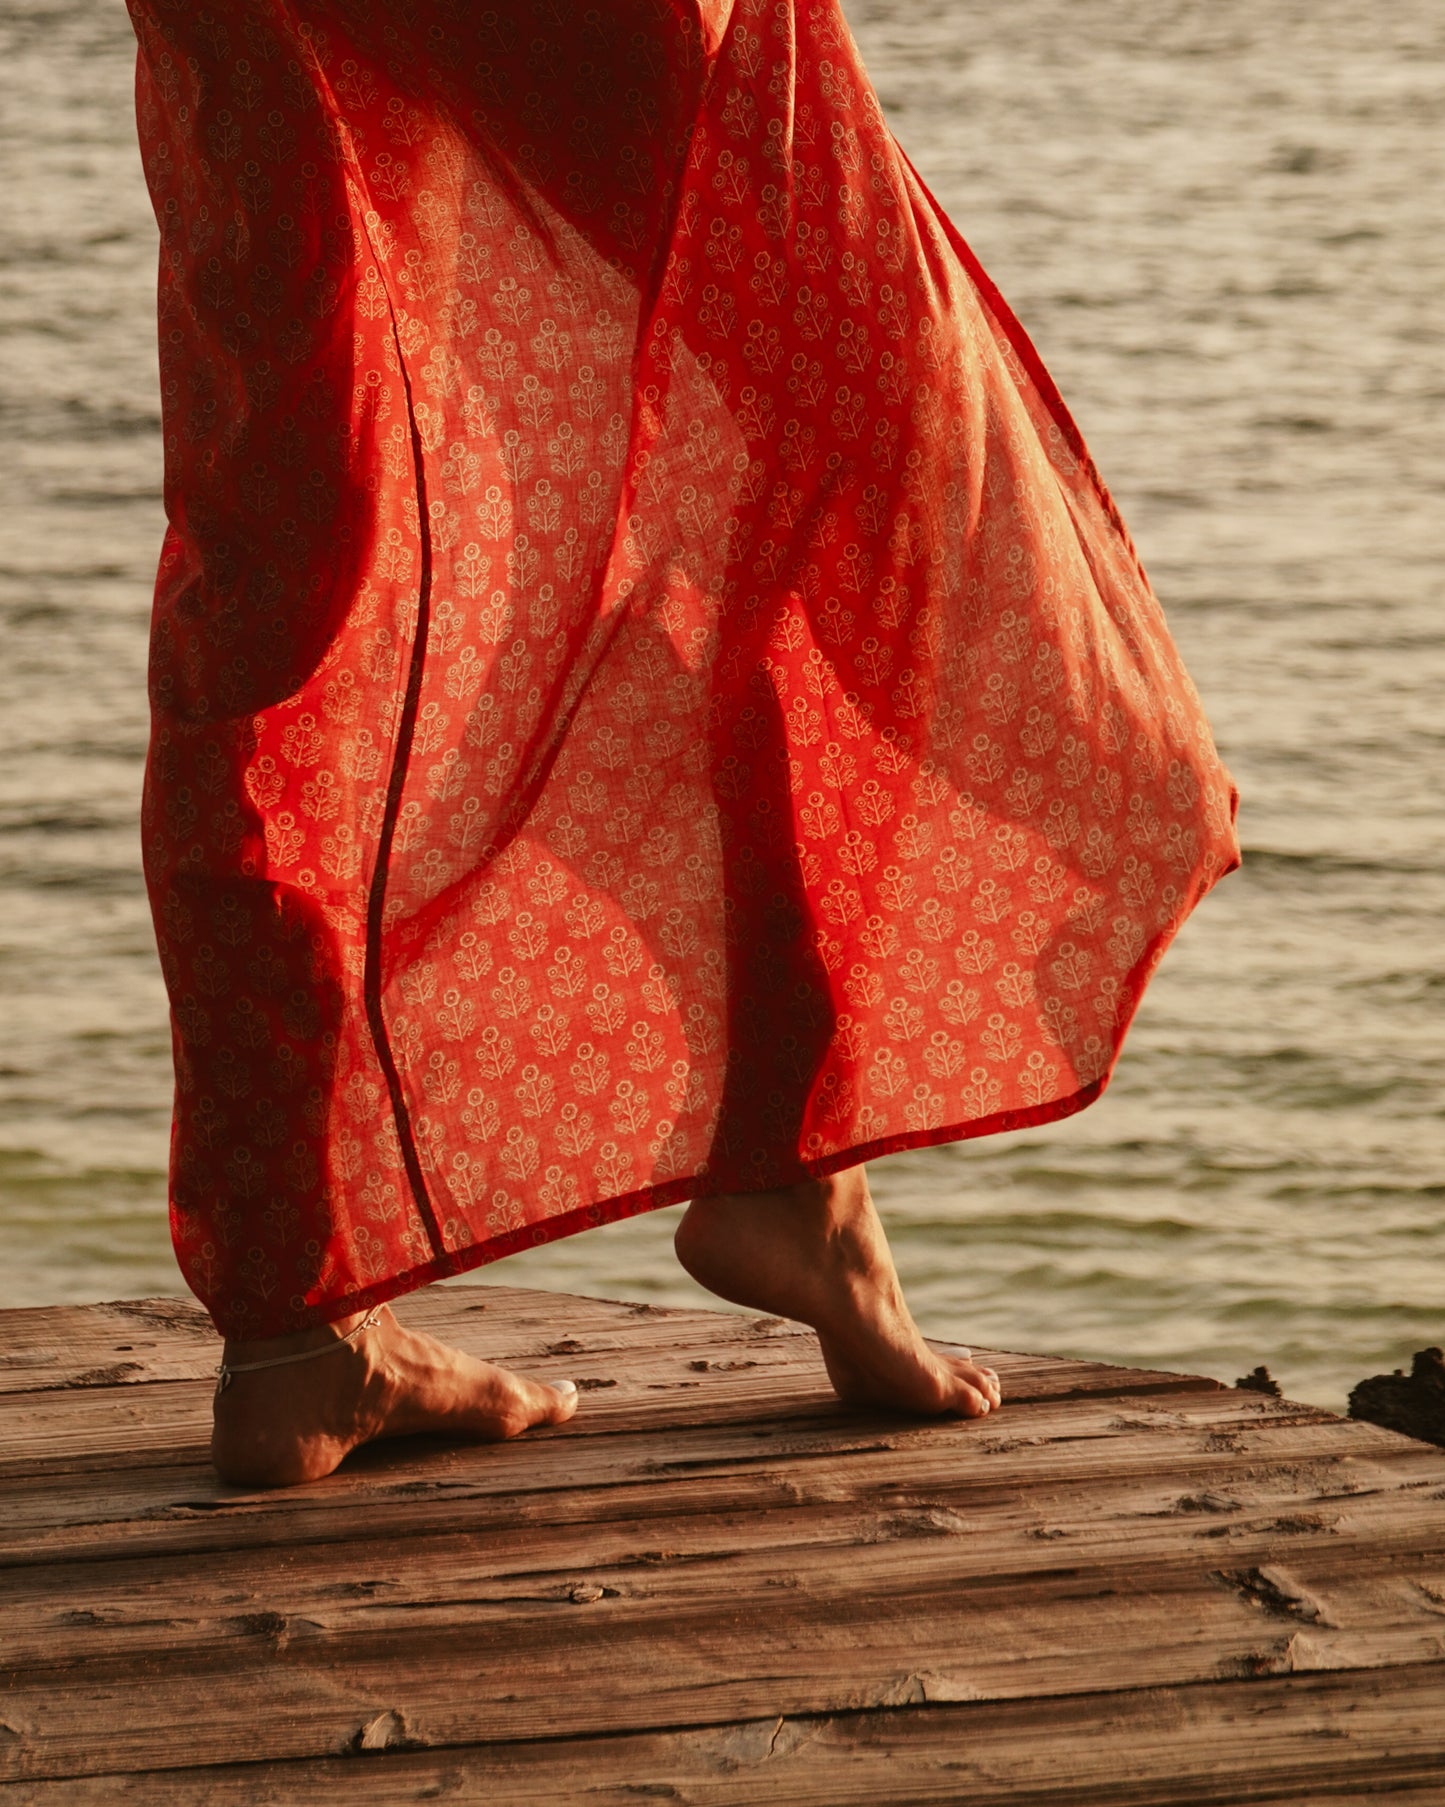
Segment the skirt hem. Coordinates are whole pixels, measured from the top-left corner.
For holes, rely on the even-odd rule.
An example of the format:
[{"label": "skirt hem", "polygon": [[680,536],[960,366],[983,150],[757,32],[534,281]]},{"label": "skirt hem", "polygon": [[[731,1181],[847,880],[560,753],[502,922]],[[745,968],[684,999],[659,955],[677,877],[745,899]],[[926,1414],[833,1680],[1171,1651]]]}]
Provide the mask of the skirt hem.
[{"label": "skirt hem", "polygon": [[771,1189],[826,1175],[891,1154],[1030,1128],[1069,1117],[1093,1103],[1104,1090],[1112,1073],[1107,1073],[1067,1096],[1022,1109],[1010,1109],[968,1122],[895,1133],[796,1164],[791,1171],[772,1171],[765,1186],[711,1185],[706,1171],[657,1183],[448,1252],[429,1261],[288,1316],[288,1331],[308,1328],[374,1308],[440,1280],[453,1278],[523,1251],[542,1247],[571,1235],[684,1202],[728,1192]]}]

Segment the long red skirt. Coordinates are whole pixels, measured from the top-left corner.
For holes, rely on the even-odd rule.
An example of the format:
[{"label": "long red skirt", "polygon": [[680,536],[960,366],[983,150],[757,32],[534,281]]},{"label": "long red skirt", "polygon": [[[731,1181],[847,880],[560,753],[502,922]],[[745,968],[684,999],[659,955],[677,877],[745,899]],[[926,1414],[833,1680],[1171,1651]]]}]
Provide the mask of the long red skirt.
[{"label": "long red skirt", "polygon": [[144,849],[175,1029],[172,1225],[183,1272],[225,1333],[259,1337],[313,1324],[554,1237],[700,1193],[781,1185],[889,1151],[1045,1122],[1098,1096],[1150,971],[1193,904],[1236,860],[1232,788],[1125,531],[1035,351],[892,140],[835,0],[233,0],[130,0],[140,43],[139,132],[161,232],[160,336],[169,522],[156,595]]}]

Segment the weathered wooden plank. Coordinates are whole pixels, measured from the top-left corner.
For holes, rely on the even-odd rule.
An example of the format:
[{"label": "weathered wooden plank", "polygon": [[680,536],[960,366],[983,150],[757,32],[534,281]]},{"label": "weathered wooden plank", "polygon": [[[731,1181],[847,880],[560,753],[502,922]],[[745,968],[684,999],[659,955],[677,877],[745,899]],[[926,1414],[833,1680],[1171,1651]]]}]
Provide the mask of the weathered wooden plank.
[{"label": "weathered wooden plank", "polygon": [[1433,1534],[1422,1550],[1372,1538],[1367,1559],[1351,1540],[1297,1540],[1286,1564],[1219,1568],[1206,1552],[1100,1563],[1020,1563],[1016,1549],[991,1566],[971,1536],[776,1550],[749,1548],[742,1526],[737,1547],[719,1556],[598,1568],[579,1545],[575,1568],[494,1575],[483,1539],[437,1539],[430,1548],[372,1549],[348,1576],[316,1573],[304,1558],[220,1557],[171,1572],[164,1591],[138,1584],[123,1605],[107,1609],[103,1576],[51,1620],[49,1645],[38,1637],[0,1709],[17,1736],[0,1751],[0,1774],[87,1772],[99,1767],[94,1716],[104,1716],[108,1768],[164,1768],[179,1738],[199,1761],[220,1761],[240,1747],[271,1759],[341,1752],[375,1716],[395,1712],[427,1742],[453,1744],[522,1737],[563,1696],[574,1733],[655,1727],[939,1700],[1040,1697],[1075,1692],[1084,1673],[1095,1691],[1253,1675],[1438,1663],[1445,1654],[1445,1552]]},{"label": "weathered wooden plank", "polygon": [[[925,1491],[936,1484],[982,1489],[1059,1487],[1115,1473],[1146,1489],[1199,1498],[1206,1515],[1214,1465],[1237,1487],[1282,1465],[1307,1475],[1309,1486],[1335,1492],[1407,1484],[1445,1489],[1445,1457],[1423,1445],[1325,1414],[1299,1414],[1276,1403],[1226,1391],[1181,1399],[1168,1411],[1153,1401],[1080,1400],[1019,1407],[989,1426],[865,1418],[819,1402],[812,1417],[690,1426],[671,1422],[664,1394],[644,1414],[645,1429],[598,1434],[591,1399],[570,1426],[500,1446],[381,1446],[361,1452],[321,1486],[259,1496],[223,1488],[206,1464],[106,1469],[102,1463],[8,1479],[0,1537],[0,1561],[44,1562],[89,1549],[96,1554],[354,1539],[386,1529],[587,1521],[687,1510],[695,1497],[740,1509],[890,1489],[902,1476]],[[598,1490],[630,1489],[614,1501],[587,1497]]]},{"label": "weathered wooden plank", "polygon": [[193,1301],[153,1299],[107,1305],[33,1308],[0,1312],[0,1396],[46,1389],[134,1384],[141,1381],[198,1378],[215,1365],[217,1341],[208,1317]]},{"label": "weathered wooden plank", "polygon": [[[503,1287],[455,1286],[430,1289],[395,1302],[398,1317],[499,1363],[550,1362],[552,1357],[612,1358],[633,1373],[656,1358],[699,1359],[699,1351],[716,1344],[719,1359],[785,1362],[793,1357],[820,1371],[814,1342],[804,1327],[787,1321],[734,1312],[665,1308]],[[53,1307],[0,1314],[0,1396],[212,1378],[220,1346],[201,1307],[182,1299],[153,1299],[85,1307]],[[1079,1392],[1108,1394],[1218,1390],[1220,1383],[1198,1376],[1015,1353],[1015,1377],[1035,1398],[1045,1386],[1054,1397]]]},{"label": "weathered wooden plank", "polygon": [[[192,1297],[176,1295],[97,1303],[14,1309],[0,1313],[0,1373],[23,1373],[28,1366],[43,1374],[102,1365],[116,1335],[129,1340],[145,1362],[161,1361],[198,1343],[214,1347],[218,1339],[207,1313]],[[563,1313],[591,1331],[649,1320],[670,1322],[745,1315],[739,1312],[653,1306],[510,1286],[464,1284],[427,1288],[398,1300],[397,1307],[428,1327],[464,1319],[485,1309],[492,1320],[524,1332],[545,1327]],[[14,1378],[0,1382],[0,1390],[11,1390]]]},{"label": "weathered wooden plank", "polygon": [[[495,1360],[543,1357],[560,1341],[585,1337],[597,1349],[619,1348],[634,1356],[670,1347],[691,1335],[731,1342],[759,1336],[805,1336],[804,1327],[737,1311],[667,1308],[504,1286],[433,1287],[393,1302],[402,1320]],[[47,1307],[0,1313],[0,1394],[76,1387],[134,1385],[163,1380],[209,1378],[219,1358],[220,1343],[206,1313],[192,1299],[154,1298],[89,1306]]]},{"label": "weathered wooden plank", "polygon": [[[137,1385],[160,1380],[208,1378],[219,1359],[220,1342],[205,1311],[191,1298],[153,1298],[85,1306],[42,1307],[0,1313],[0,1395],[81,1386]],[[632,1351],[668,1345],[688,1329],[722,1336],[747,1334],[759,1320],[741,1312],[664,1308],[511,1287],[453,1286],[427,1289],[394,1303],[403,1320],[496,1359],[544,1353],[548,1345],[570,1336],[623,1339]],[[765,1320],[775,1331],[802,1334],[801,1327]]]},{"label": "weathered wooden plank", "polygon": [[[237,1499],[229,1510],[185,1509],[179,1529],[199,1538],[191,1548],[145,1549],[130,1501],[101,1551],[82,1543],[44,1563],[12,1561],[0,1573],[10,1650],[30,1615],[84,1599],[92,1623],[169,1584],[193,1608],[217,1592],[252,1589],[275,1573],[278,1553],[298,1569],[286,1586],[292,1610],[306,1612],[311,1578],[385,1572],[401,1562],[412,1603],[430,1596],[432,1570],[446,1599],[459,1571],[478,1568],[505,1587],[509,1575],[648,1561],[658,1548],[678,1562],[762,1552],[781,1562],[793,1550],[835,1551],[920,1538],[953,1540],[955,1574],[993,1576],[1198,1550],[1210,1562],[1264,1561],[1270,1548],[1367,1547],[1371,1560],[1391,1549],[1428,1550],[1445,1543],[1445,1456],[1384,1434],[1377,1459],[1358,1460],[1356,1427],[1338,1419],[1302,1430],[1329,1443],[1300,1447],[1301,1427],[1268,1408],[1224,1396],[1248,1436],[1221,1437],[1215,1400],[1137,1422],[1103,1419],[1100,1406],[1041,1408],[1035,1421],[1067,1444],[1042,1436],[1000,1456],[944,1425],[860,1449],[835,1435],[731,1438],[734,1469],[759,1486],[730,1498],[718,1465],[656,1485],[658,1467],[687,1469],[689,1453],[718,1448],[717,1432],[601,1439],[605,1469],[579,1473],[567,1449],[534,1450],[533,1493],[394,1484],[376,1497],[329,1487]],[[44,1624],[35,1634],[56,1651],[58,1634]],[[260,1537],[239,1537],[237,1527],[260,1528]],[[291,1533],[277,1535],[284,1507]]]},{"label": "weathered wooden plank", "polygon": [[1374,1610],[1341,1603],[1389,1596],[1395,1619],[1445,1639],[1445,1539],[1438,1516],[1418,1501],[1409,1515],[1388,1500],[1367,1502],[1343,1537],[1337,1528],[1296,1531],[1285,1549],[1269,1521],[1224,1541],[1183,1541],[1176,1526],[1122,1518],[1102,1528],[1081,1520],[1040,1530],[1032,1512],[958,1513],[944,1507],[825,1515],[808,1508],[769,1515],[765,1527],[722,1514],[659,1522],[639,1538],[636,1526],[479,1536],[463,1535],[349,1546],[345,1566],[302,1552],[280,1574],[272,1552],[233,1553],[221,1558],[69,1565],[64,1571],[25,1571],[3,1588],[5,1660],[12,1672],[110,1671],[149,1654],[159,1601],[167,1598],[165,1643],[174,1662],[210,1666],[227,1644],[250,1650],[259,1609],[277,1638],[288,1620],[334,1639],[383,1636],[425,1625],[468,1634],[560,1605],[619,1600],[663,1619],[713,1605],[724,1614],[745,1584],[764,1599],[778,1585],[853,1598],[873,1587],[888,1597],[930,1586],[972,1596],[1012,1589],[1022,1603],[1055,1587],[1119,1598],[1111,1617],[1125,1620],[1138,1576],[1178,1593],[1197,1582],[1239,1597],[1248,1620],[1356,1630]]},{"label": "weathered wooden plank", "polygon": [[158,1807],[273,1807],[305,1800],[312,1807],[349,1807],[356,1799],[402,1803],[439,1799],[480,1807],[631,1807],[640,1798],[683,1800],[704,1807],[753,1807],[765,1800],[807,1807],[1096,1807],[1232,1807],[1265,1800],[1281,1807],[1373,1807],[1384,1797],[1397,1807],[1439,1807],[1445,1752],[1445,1671],[1438,1666],[1373,1674],[1298,1676],[1106,1696],[1081,1693],[1040,1702],[966,1703],[809,1717],[767,1716],[746,1723],[597,1739],[566,1736],[555,1723],[522,1742],[471,1749],[385,1749],[415,1734],[392,1721],[372,1726],[372,1748],[341,1758],[281,1764],[250,1763],[0,1786],[0,1807],[89,1807],[138,1801]]},{"label": "weathered wooden plank", "polygon": [[135,1801],[155,1807],[349,1807],[356,1799],[401,1803],[439,1799],[485,1807],[630,1807],[641,1797],[688,1801],[698,1807],[754,1807],[761,1801],[785,1801],[797,1807],[1134,1807],[1231,1807],[1266,1801],[1280,1807],[1374,1807],[1383,1798],[1400,1807],[1439,1807],[1445,1756],[1445,1667],[1435,1666],[1347,1675],[1305,1675],[1102,1696],[1085,1692],[1039,1701],[959,1703],[813,1716],[768,1715],[742,1723],[597,1738],[572,1736],[553,1714],[522,1741],[470,1748],[417,1749],[418,1729],[383,1714],[368,1724],[355,1752],[331,1759],[189,1767],[147,1772],[0,1784],[0,1807],[92,1807]]},{"label": "weathered wooden plank", "polygon": [[1014,1409],[1012,1431],[945,1424],[921,1426],[820,1414],[814,1422],[777,1420],[761,1425],[681,1427],[657,1419],[649,1430],[603,1436],[566,1429],[501,1446],[412,1448],[402,1443],[363,1452],[321,1486],[259,1496],[222,1488],[207,1466],[47,1474],[9,1482],[0,1527],[0,1560],[10,1565],[100,1557],[354,1541],[377,1536],[570,1524],[638,1523],[696,1511],[759,1512],[795,1504],[1029,1501],[1042,1528],[1051,1524],[1055,1496],[1116,1484],[1130,1491],[1142,1511],[1176,1511],[1211,1534],[1231,1522],[1230,1504],[1272,1512],[1282,1522],[1369,1490],[1445,1497],[1445,1455],[1421,1444],[1328,1415],[1302,1420],[1276,1404],[1225,1391],[1191,1398],[1166,1412],[1093,1399]]},{"label": "weathered wooden plank", "polygon": [[[51,1307],[0,1313],[0,1395],[80,1387],[129,1386],[167,1380],[211,1378],[222,1345],[205,1313],[193,1300],[160,1298],[82,1307]],[[687,1330],[722,1339],[756,1333],[757,1320],[740,1313],[670,1310],[513,1288],[451,1287],[430,1289],[396,1302],[395,1310],[406,1321],[497,1360],[542,1355],[560,1340],[580,1336],[626,1348],[635,1355],[674,1344]],[[802,1333],[801,1327],[769,1319],[769,1334]]]},{"label": "weathered wooden plank", "polygon": [[[515,1364],[538,1379],[575,1378],[587,1395],[579,1433],[612,1433],[656,1420],[662,1410],[677,1425],[734,1424],[800,1416],[831,1420],[841,1411],[814,1350],[773,1356],[757,1350],[746,1367],[709,1339],[637,1359],[622,1350],[522,1358]],[[211,1390],[208,1383],[177,1381],[139,1386],[28,1392],[0,1399],[0,1481],[92,1467],[116,1470],[203,1461],[209,1443]],[[1155,1389],[1146,1376],[1136,1394],[1129,1391],[1128,1371],[1078,1363],[1079,1374],[1054,1375],[1045,1360],[980,1351],[998,1370],[1013,1406],[1094,1395],[1103,1398],[1143,1397]],[[1208,1381],[1191,1387],[1186,1376],[1178,1392],[1228,1393]]]},{"label": "weathered wooden plank", "polygon": [[[1364,1505],[1438,1518],[1445,1489],[1438,1465],[1410,1450],[1391,1460],[1362,1462],[1340,1436],[1302,1451],[1281,1443],[1272,1460],[1258,1440],[1244,1453],[1205,1454],[1187,1442],[1132,1435],[1115,1438],[1104,1474],[1084,1468],[1045,1479],[1034,1448],[1025,1474],[1007,1464],[959,1460],[951,1443],[915,1447],[903,1468],[888,1441],[869,1449],[838,1444],[801,1463],[676,1477],[665,1487],[620,1475],[607,1484],[558,1486],[555,1469],[435,1477],[419,1482],[393,1470],[343,1475],[325,1493],[217,1498],[210,1473],[194,1470],[190,1493],[176,1470],[148,1471],[107,1497],[85,1476],[60,1505],[32,1481],[7,1492],[4,1561],[10,1568],[94,1559],[172,1558],[224,1549],[341,1545],[402,1534],[419,1536],[448,1531],[531,1537],[551,1526],[578,1526],[599,1537],[695,1515],[826,1510],[1015,1512],[1040,1540],[1060,1537],[1071,1515],[1086,1514],[1090,1523],[1154,1524],[1173,1540],[1236,1538],[1254,1527],[1280,1538],[1317,1527],[1352,1535]],[[346,1551],[320,1549],[310,1559],[333,1564],[352,1560]],[[610,1453],[625,1463],[629,1445],[620,1442]]]}]

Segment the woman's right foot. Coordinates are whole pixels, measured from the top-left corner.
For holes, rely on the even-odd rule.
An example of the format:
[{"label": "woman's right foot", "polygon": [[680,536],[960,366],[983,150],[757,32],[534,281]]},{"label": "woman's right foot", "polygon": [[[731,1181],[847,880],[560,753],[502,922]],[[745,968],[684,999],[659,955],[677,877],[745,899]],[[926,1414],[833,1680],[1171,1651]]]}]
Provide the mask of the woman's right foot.
[{"label": "woman's right foot", "polygon": [[921,1415],[983,1416],[1001,1403],[997,1374],[969,1360],[937,1353],[922,1339],[904,1298],[886,1236],[871,1199],[863,1167],[856,1168],[775,1191],[724,1195],[692,1202],[678,1227],[674,1243],[681,1265],[706,1289],[738,1305],[807,1323],[817,1332],[828,1373],[839,1396],[849,1403],[883,1407]]},{"label": "woman's right foot", "polygon": [[314,1358],[237,1373],[216,1392],[211,1457],[223,1481],[245,1487],[287,1486],[312,1481],[331,1473],[352,1449],[375,1439],[428,1433],[464,1441],[497,1441],[511,1438],[536,1425],[561,1423],[574,1414],[579,1399],[573,1382],[554,1386],[524,1378],[405,1327],[384,1307],[376,1323],[343,1347],[340,1340],[364,1321],[361,1313],[309,1331],[265,1341],[226,1344],[224,1361],[240,1366],[315,1350]]}]

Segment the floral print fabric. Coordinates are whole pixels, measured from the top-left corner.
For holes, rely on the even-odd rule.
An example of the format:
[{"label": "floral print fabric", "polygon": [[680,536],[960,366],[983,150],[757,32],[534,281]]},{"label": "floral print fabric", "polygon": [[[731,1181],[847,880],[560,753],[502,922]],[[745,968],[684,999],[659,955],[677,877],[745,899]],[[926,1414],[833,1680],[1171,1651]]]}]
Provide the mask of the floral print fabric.
[{"label": "floral print fabric", "polygon": [[697,1193],[776,1186],[887,1151],[1044,1121],[1098,1095],[1152,966],[1194,903],[1235,861],[1232,788],[1123,527],[1031,346],[892,139],[834,0],[498,0],[244,0],[207,12],[184,0],[130,0],[141,49],[137,116],[161,237],[160,331],[169,513],[155,608],[144,848],[175,1032],[172,1228],[185,1275],[227,1334],[265,1336],[324,1320],[528,1245]]}]

